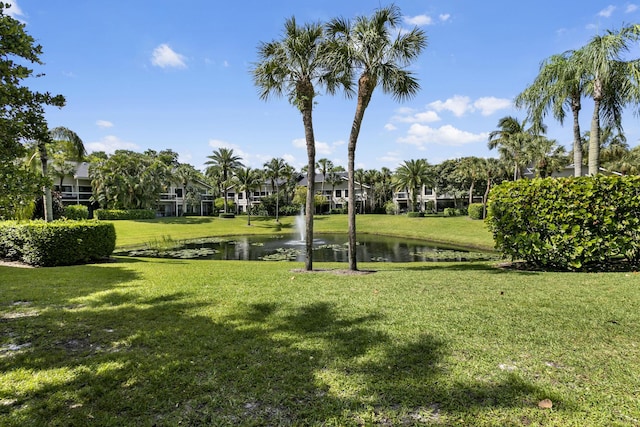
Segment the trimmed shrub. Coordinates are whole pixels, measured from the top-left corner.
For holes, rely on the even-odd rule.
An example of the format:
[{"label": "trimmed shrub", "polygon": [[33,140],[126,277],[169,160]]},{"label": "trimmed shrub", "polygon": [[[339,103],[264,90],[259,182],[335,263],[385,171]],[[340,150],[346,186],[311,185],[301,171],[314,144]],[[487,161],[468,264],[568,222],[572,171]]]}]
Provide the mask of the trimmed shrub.
[{"label": "trimmed shrub", "polygon": [[99,209],[94,212],[95,218],[101,220],[128,220],[149,219],[153,219],[157,216],[154,210],[146,209],[131,209],[127,210],[123,209]]},{"label": "trimmed shrub", "polygon": [[89,215],[88,207],[84,205],[78,205],[70,205],[65,207],[64,212],[64,217],[71,220],[84,220],[88,219]]},{"label": "trimmed shrub", "polygon": [[424,217],[424,212],[407,212],[407,217],[413,218],[418,217]]},{"label": "trimmed shrub", "polygon": [[386,214],[392,215],[396,214],[396,207],[393,201],[390,200],[385,203],[384,207]]},{"label": "trimmed shrub", "polygon": [[497,249],[513,259],[521,259],[540,267],[568,270],[595,269],[609,269],[617,262],[627,262],[637,266],[640,260],[640,176],[610,177],[599,175],[595,177],[523,180],[502,183],[491,190],[487,221],[488,227],[492,231]]},{"label": "trimmed shrub", "polygon": [[95,221],[57,221],[48,223],[41,221],[33,221],[25,223],[7,222],[0,224],[0,257],[21,261],[30,265],[43,266],[58,266],[85,263],[99,260],[110,256],[115,248],[116,235],[114,224]]},{"label": "trimmed shrub", "polygon": [[473,203],[469,205],[468,210],[468,214],[470,218],[475,220],[479,220],[483,219],[484,213],[484,205],[481,203]]},{"label": "trimmed shrub", "polygon": [[448,217],[452,217],[457,215],[457,209],[449,207],[448,207],[443,210],[443,212],[444,216]]},{"label": "trimmed shrub", "polygon": [[219,218],[228,219],[235,218],[235,214],[230,212],[226,213],[221,213],[219,214]]}]

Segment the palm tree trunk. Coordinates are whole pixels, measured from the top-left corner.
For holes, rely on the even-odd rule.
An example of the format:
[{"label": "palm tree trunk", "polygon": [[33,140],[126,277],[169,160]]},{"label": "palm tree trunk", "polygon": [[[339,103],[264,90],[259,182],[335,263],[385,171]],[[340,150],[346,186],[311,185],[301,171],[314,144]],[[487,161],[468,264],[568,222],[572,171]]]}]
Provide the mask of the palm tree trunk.
[{"label": "palm tree trunk", "polygon": [[302,113],[305,132],[308,159],[307,178],[307,190],[305,220],[305,269],[310,272],[313,268],[313,221],[315,206],[314,194],[315,172],[315,142],[312,121],[312,99],[310,105],[303,108]]},{"label": "palm tree trunk", "polygon": [[250,214],[251,208],[250,191],[248,190],[246,191],[245,192],[245,198],[247,201],[247,213],[248,221],[247,225],[250,226],[251,224],[251,212]]},{"label": "palm tree trunk", "polygon": [[599,122],[600,98],[595,96],[594,97],[594,110],[591,123],[589,146],[588,169],[589,176],[594,176],[598,174],[599,170],[600,144],[600,127]]},{"label": "palm tree trunk", "polygon": [[[44,212],[44,218],[47,223],[53,221],[53,208],[51,188],[48,186],[43,187],[44,198],[43,202]],[[38,148],[40,155],[41,165],[43,177],[47,178],[48,174],[48,156],[46,151],[46,147],[44,143],[38,144]]]},{"label": "palm tree trunk", "polygon": [[574,154],[573,158],[574,166],[574,177],[580,177],[582,174],[582,162],[583,156],[582,149],[580,128],[579,121],[579,112],[581,108],[579,96],[576,101],[575,98],[572,102],[573,120],[573,131],[574,137],[573,150]]},{"label": "palm tree trunk", "polygon": [[350,271],[357,271],[356,248],[356,228],[355,183],[355,154],[357,141],[365,111],[369,103],[375,87],[375,81],[365,73],[359,79],[358,97],[356,110],[350,134],[348,146],[348,244],[348,258]]}]

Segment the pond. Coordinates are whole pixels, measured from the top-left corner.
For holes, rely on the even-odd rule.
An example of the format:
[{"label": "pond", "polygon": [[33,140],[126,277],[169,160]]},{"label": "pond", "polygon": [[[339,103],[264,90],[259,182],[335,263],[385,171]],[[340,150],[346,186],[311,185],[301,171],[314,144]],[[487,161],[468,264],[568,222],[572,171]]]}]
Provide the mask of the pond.
[{"label": "pond", "polygon": [[[143,249],[127,251],[119,254],[140,257],[189,258],[223,260],[268,261],[305,261],[305,243],[288,235],[278,236],[240,236],[220,238],[209,238],[185,241],[164,240],[150,243]],[[357,262],[410,262],[488,260],[496,258],[494,253],[468,251],[461,248],[447,247],[419,240],[366,234],[357,234]],[[344,234],[319,234],[314,240],[313,262],[348,262],[348,236]]]}]

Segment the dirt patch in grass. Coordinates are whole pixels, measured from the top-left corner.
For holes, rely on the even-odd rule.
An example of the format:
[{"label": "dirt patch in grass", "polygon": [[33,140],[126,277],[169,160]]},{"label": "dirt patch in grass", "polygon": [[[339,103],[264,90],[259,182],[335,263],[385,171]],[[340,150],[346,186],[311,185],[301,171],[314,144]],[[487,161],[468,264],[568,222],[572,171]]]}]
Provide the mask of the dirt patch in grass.
[{"label": "dirt patch in grass", "polygon": [[295,273],[328,273],[338,275],[366,275],[376,273],[376,270],[356,270],[356,271],[345,269],[315,269],[310,271],[303,269],[293,269],[292,272]]},{"label": "dirt patch in grass", "polygon": [[34,266],[24,263],[17,261],[13,261],[0,259],[0,266],[14,267],[23,268],[35,268]]}]

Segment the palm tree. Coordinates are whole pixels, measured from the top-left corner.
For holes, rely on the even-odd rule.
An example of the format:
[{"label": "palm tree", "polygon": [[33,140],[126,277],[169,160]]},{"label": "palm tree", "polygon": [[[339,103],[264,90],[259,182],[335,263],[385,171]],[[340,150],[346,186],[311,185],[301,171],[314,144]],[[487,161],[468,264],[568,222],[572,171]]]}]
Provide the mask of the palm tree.
[{"label": "palm tree", "polygon": [[[43,177],[49,176],[48,166],[50,146],[57,145],[67,155],[70,160],[80,161],[87,154],[82,139],[73,131],[65,127],[57,127],[50,130],[47,135],[36,142],[37,154],[39,158]],[[49,222],[53,220],[53,208],[51,188],[47,185],[44,189],[44,207],[45,221]]]},{"label": "palm tree", "polygon": [[588,172],[590,176],[599,173],[600,161],[600,121],[601,117],[610,125],[621,127],[621,119],[622,107],[630,101],[640,99],[640,91],[638,87],[638,77],[640,73],[640,60],[625,61],[621,57],[629,51],[631,42],[637,41],[640,37],[640,24],[636,24],[623,28],[618,32],[607,31],[605,35],[595,35],[589,43],[573,53],[576,58],[577,66],[587,74],[586,93],[593,99],[594,109],[591,122],[589,151]]},{"label": "palm tree", "polygon": [[487,206],[488,196],[492,186],[494,182],[502,176],[508,176],[508,173],[505,167],[505,164],[499,160],[494,158],[485,158],[484,163],[482,167],[483,172],[481,173],[486,180],[486,185],[485,192],[483,196],[483,218],[486,218],[487,212]]},{"label": "palm tree", "polygon": [[337,69],[328,67],[325,59],[327,54],[327,44],[325,40],[323,27],[319,24],[298,25],[293,17],[286,20],[282,39],[266,43],[261,43],[258,48],[259,61],[252,69],[254,83],[259,89],[260,98],[266,100],[272,96],[281,96],[285,93],[291,103],[301,112],[304,129],[308,157],[307,172],[307,184],[305,235],[306,246],[305,251],[305,270],[312,270],[314,196],[315,168],[315,141],[312,116],[316,93],[316,86],[324,86],[331,95],[341,86],[347,88],[350,83]]},{"label": "palm tree", "polygon": [[241,156],[235,155],[233,149],[223,147],[214,151],[212,155],[206,157],[209,159],[205,164],[219,168],[222,178],[224,205],[224,212],[227,212],[227,187],[230,179],[235,170],[243,166],[241,162]]},{"label": "palm tree", "polygon": [[317,161],[316,166],[316,170],[321,174],[323,178],[321,186],[321,193],[324,198],[325,196],[324,192],[325,188],[325,184],[326,178],[328,173],[333,169],[334,165],[332,161],[326,158],[322,158]]},{"label": "palm tree", "polygon": [[484,163],[482,158],[475,157],[467,157],[460,159],[455,172],[469,185],[468,200],[469,205],[473,203],[473,194],[475,186],[480,177],[482,176]]},{"label": "palm tree", "polygon": [[536,129],[542,128],[538,125],[527,128],[527,119],[521,122],[516,118],[511,116],[507,116],[500,119],[498,125],[501,130],[492,131],[489,135],[489,140],[488,145],[489,149],[498,148],[501,158],[514,165],[514,173],[513,177],[514,181],[521,177],[522,172],[522,168],[526,166],[529,160],[526,155],[526,149],[536,135]]},{"label": "palm tree", "polygon": [[399,8],[393,5],[376,10],[371,17],[358,16],[353,23],[341,18],[332,19],[326,26],[332,45],[329,62],[337,69],[344,70],[353,78],[357,75],[358,83],[357,102],[348,144],[348,194],[349,242],[349,270],[357,270],[356,252],[355,191],[355,156],[356,146],[363,118],[375,89],[380,85],[384,93],[391,94],[393,98],[401,101],[410,98],[418,92],[419,84],[413,73],[404,68],[415,60],[426,46],[426,34],[416,27],[409,31],[401,31],[402,16]]},{"label": "palm tree", "polygon": [[560,170],[569,163],[565,148],[558,145],[557,141],[541,136],[533,139],[531,143],[526,149],[527,156],[533,163],[537,177],[545,178],[555,172]]},{"label": "palm tree", "polygon": [[417,197],[420,192],[420,189],[425,185],[430,185],[431,181],[429,171],[430,170],[428,162],[424,159],[413,160],[406,161],[397,168],[393,177],[394,186],[396,190],[402,190],[406,189],[409,191],[411,200],[411,212],[414,212],[418,204]]},{"label": "palm tree", "polygon": [[288,166],[285,160],[281,158],[273,158],[268,162],[264,163],[265,171],[265,177],[271,179],[272,190],[275,186],[276,196],[276,206],[275,219],[278,224],[279,220],[279,185],[280,181],[284,175],[287,167]]},{"label": "palm tree", "polygon": [[251,226],[251,193],[255,188],[259,187],[262,181],[262,175],[260,171],[256,169],[240,167],[236,170],[235,179],[239,191],[244,192],[247,203],[247,214],[248,220],[247,225]]},{"label": "palm tree", "polygon": [[329,172],[327,176],[327,182],[332,186],[332,190],[329,199],[329,211],[331,212],[332,209],[333,199],[335,192],[335,187],[340,184],[343,180],[343,176],[339,172],[344,168],[339,167],[337,168],[332,168]]},{"label": "palm tree", "polygon": [[573,147],[574,176],[581,176],[583,152],[581,144],[581,134],[579,122],[579,113],[581,109],[581,100],[585,92],[586,72],[578,66],[575,55],[570,51],[560,55],[553,55],[542,63],[539,74],[531,85],[515,98],[515,105],[519,107],[526,107],[528,111],[528,119],[535,123],[541,124],[550,109],[554,117],[563,125],[567,109],[571,109],[573,120],[573,134],[574,138]]}]

